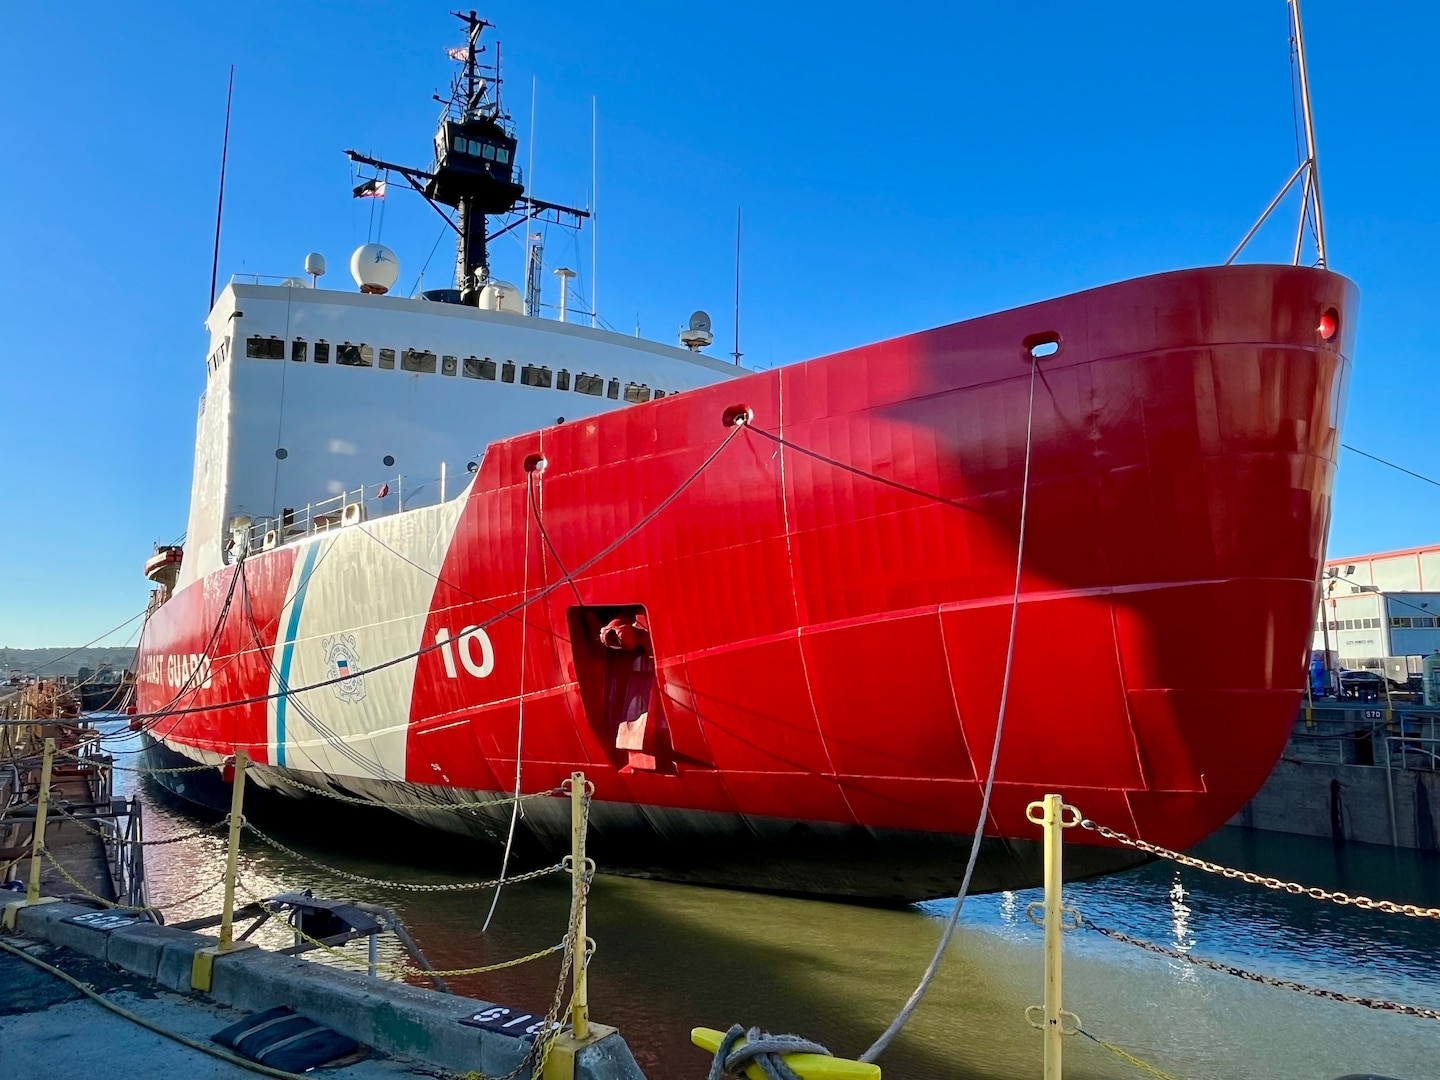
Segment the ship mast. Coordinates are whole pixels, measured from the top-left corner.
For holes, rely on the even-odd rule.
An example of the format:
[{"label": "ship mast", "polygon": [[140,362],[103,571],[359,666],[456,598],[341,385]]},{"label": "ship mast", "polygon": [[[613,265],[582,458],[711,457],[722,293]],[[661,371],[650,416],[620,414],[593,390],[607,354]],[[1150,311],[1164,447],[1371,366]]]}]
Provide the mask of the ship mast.
[{"label": "ship mast", "polygon": [[1294,247],[1292,262],[1299,266],[1307,225],[1311,224],[1313,207],[1313,232],[1316,251],[1316,266],[1327,268],[1327,252],[1320,195],[1318,160],[1306,61],[1298,0],[1287,0],[1292,31],[1292,61],[1298,68],[1298,78],[1306,141],[1306,155],[1282,187],[1226,260],[1224,265],[1231,265],[1297,181],[1304,177],[1302,200]]},{"label": "ship mast", "polygon": [[[472,11],[451,13],[466,26],[466,45],[447,52],[463,66],[453,79],[449,98],[435,98],[445,106],[435,138],[435,163],[429,172],[346,151],[351,160],[385,173],[397,173],[430,203],[457,234],[455,288],[460,303],[477,306],[489,276],[488,243],[532,219],[578,228],[589,212],[528,197],[516,161],[517,142],[511,117],[503,111],[500,99],[500,45],[496,41],[493,65],[479,62],[489,47],[480,43],[481,33],[492,25]],[[490,234],[489,216],[521,215]],[[453,219],[445,208],[456,211]]]}]

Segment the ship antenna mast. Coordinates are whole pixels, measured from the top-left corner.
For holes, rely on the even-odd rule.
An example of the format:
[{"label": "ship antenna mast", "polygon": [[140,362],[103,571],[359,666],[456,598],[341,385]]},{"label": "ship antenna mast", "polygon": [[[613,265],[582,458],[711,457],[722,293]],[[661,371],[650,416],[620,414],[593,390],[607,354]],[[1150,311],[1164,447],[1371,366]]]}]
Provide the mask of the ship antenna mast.
[{"label": "ship antenna mast", "polygon": [[[448,55],[463,66],[452,81],[449,99],[436,96],[444,107],[435,139],[435,162],[430,172],[346,151],[351,160],[384,173],[396,173],[421,194],[457,234],[455,290],[436,290],[426,296],[477,306],[490,275],[488,243],[533,219],[578,228],[589,212],[528,197],[516,158],[517,142],[512,121],[501,106],[500,45],[496,41],[494,63],[488,67],[479,61],[487,47],[479,43],[482,32],[493,25],[472,11],[451,13],[466,26],[466,45],[447,50]],[[511,220],[492,233],[487,233],[489,216],[511,216]],[[357,197],[374,193],[374,180],[368,180],[353,191]]]},{"label": "ship antenna mast", "polygon": [[1304,176],[1302,199],[1292,261],[1298,266],[1307,225],[1312,224],[1318,267],[1327,269],[1328,261],[1320,194],[1318,159],[1299,5],[1299,0],[1287,0],[1288,18],[1291,29],[1291,61],[1297,68],[1300,87],[1300,102],[1305,131],[1306,156],[1225,261],[1230,266],[1298,180]]}]

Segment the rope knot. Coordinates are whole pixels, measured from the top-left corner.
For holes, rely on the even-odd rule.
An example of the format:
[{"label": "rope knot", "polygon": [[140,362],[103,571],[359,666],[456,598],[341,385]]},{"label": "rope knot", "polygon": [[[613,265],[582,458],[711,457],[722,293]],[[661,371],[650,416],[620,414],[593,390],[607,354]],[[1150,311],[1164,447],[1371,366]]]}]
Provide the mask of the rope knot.
[{"label": "rope knot", "polygon": [[[753,1062],[758,1065],[768,1080],[801,1080],[784,1061],[781,1055],[789,1053],[807,1053],[832,1056],[830,1051],[822,1045],[791,1034],[771,1035],[754,1026],[747,1030],[737,1023],[730,1028],[719,1045],[707,1080],[722,1080],[724,1076],[743,1077],[746,1066]],[[742,1039],[746,1040],[743,1046],[736,1046]]]}]

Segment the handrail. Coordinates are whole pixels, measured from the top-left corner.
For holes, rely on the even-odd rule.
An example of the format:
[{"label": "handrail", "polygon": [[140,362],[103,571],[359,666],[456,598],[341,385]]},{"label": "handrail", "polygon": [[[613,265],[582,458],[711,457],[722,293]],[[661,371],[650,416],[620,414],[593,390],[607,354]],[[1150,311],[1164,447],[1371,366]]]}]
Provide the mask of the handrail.
[{"label": "handrail", "polygon": [[[441,504],[461,493],[447,490],[447,484],[454,479],[443,462],[439,475],[415,484],[414,478],[401,474],[377,484],[364,485],[280,514],[259,518],[251,523],[245,537],[248,552],[265,551],[269,534],[274,533],[273,547],[345,525],[347,508],[358,505],[360,520],[389,516],[409,510]],[[232,559],[238,555],[233,545],[226,557]]]}]

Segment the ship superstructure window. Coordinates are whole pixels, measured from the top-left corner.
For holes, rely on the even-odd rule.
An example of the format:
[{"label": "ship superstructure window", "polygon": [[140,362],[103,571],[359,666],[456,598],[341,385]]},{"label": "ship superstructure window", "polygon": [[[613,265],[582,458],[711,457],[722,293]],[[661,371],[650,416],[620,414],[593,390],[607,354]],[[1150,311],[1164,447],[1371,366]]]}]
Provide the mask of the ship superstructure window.
[{"label": "ship superstructure window", "polygon": [[563,391],[569,391],[571,378],[568,369],[560,369],[556,374],[556,389]]},{"label": "ship superstructure window", "polygon": [[401,370],[417,373],[436,373],[436,355],[432,352],[408,349],[402,355]]},{"label": "ship superstructure window", "polygon": [[395,366],[395,350],[386,348],[379,349],[379,356],[378,367],[382,369],[393,370]]},{"label": "ship superstructure window", "polygon": [[521,370],[521,382],[525,385],[546,388],[552,387],[552,372],[547,366],[536,366],[527,364]]},{"label": "ship superstructure window", "polygon": [[516,366],[512,360],[505,360],[501,367],[501,381],[507,383],[513,383],[515,380]]},{"label": "ship superstructure window", "polygon": [[496,366],[494,361],[488,357],[483,359],[483,360],[473,356],[464,358],[463,365],[463,375],[468,378],[492,381],[496,378]]},{"label": "ship superstructure window", "polygon": [[330,345],[322,340],[314,343],[313,356],[313,362],[317,364],[328,364],[330,360]]},{"label": "ship superstructure window", "polygon": [[593,396],[602,396],[604,392],[604,377],[581,372],[575,378],[575,392],[581,393]]},{"label": "ship superstructure window", "polygon": [[246,356],[250,358],[273,359],[284,359],[284,343],[282,339],[275,337],[263,338],[258,336],[247,338]]},{"label": "ship superstructure window", "polygon": [[458,364],[457,358],[452,355],[444,355],[441,360],[441,373],[448,376],[453,376],[457,374]]},{"label": "ship superstructure window", "polygon": [[291,353],[290,360],[297,362],[304,362],[307,360],[308,348],[308,343],[300,339],[295,339],[291,344]]},{"label": "ship superstructure window", "polygon": [[357,345],[346,343],[336,347],[336,363],[340,365],[362,367],[373,367],[373,351],[371,347],[363,344]]},{"label": "ship superstructure window", "polygon": [[666,391],[657,389],[654,393],[653,397],[657,400],[666,396]]},{"label": "ship superstructure window", "polygon": [[620,395],[620,383],[618,378],[610,378],[608,385],[606,395],[609,399],[618,400]]},{"label": "ship superstructure window", "polygon": [[626,385],[624,397],[627,403],[642,403],[650,400],[651,392],[647,385],[630,382]]}]

